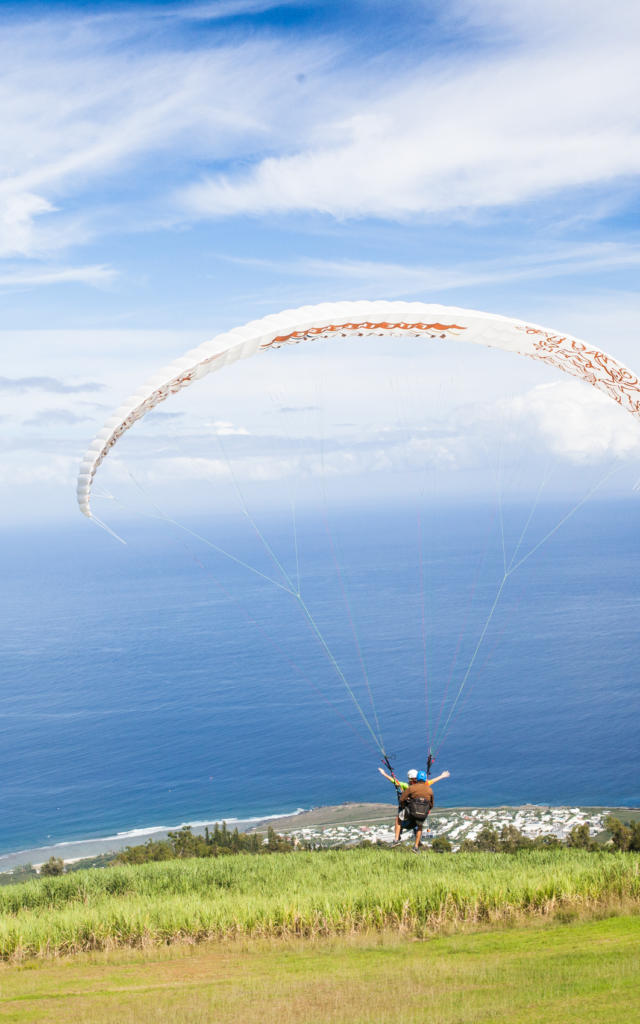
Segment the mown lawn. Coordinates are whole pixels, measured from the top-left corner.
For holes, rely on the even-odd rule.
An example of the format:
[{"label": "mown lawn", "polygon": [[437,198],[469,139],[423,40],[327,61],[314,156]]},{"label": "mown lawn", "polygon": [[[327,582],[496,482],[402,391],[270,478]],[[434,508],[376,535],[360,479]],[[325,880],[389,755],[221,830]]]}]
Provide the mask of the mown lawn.
[{"label": "mown lawn", "polygon": [[240,940],[139,950],[124,950],[37,961],[0,968],[0,1019],[17,1024],[154,1024],[279,1024],[374,1024],[480,1024],[485,1021],[512,1024],[623,1024],[640,1022],[640,916],[624,916],[598,920],[519,927],[417,940],[390,934],[310,940]]}]

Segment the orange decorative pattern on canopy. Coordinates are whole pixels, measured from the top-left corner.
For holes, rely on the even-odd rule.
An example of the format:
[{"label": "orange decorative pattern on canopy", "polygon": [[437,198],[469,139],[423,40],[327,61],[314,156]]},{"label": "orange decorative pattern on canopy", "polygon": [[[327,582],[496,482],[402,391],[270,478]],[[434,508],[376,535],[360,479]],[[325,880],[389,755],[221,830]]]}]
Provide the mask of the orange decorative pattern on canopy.
[{"label": "orange decorative pattern on canopy", "polygon": [[458,332],[466,330],[464,326],[455,324],[396,322],[379,322],[366,321],[362,322],[348,322],[340,324],[334,324],[294,331],[288,334],[278,336],[262,345],[262,349],[277,347],[286,344],[295,344],[301,341],[323,338],[342,333],[346,334],[358,333],[365,335],[375,333],[386,334],[392,331],[401,331],[405,333],[415,332],[416,336],[427,333],[430,337],[438,336],[445,338],[448,333]]},{"label": "orange decorative pattern on canopy", "polygon": [[640,415],[640,379],[629,370],[605,353],[573,338],[547,332],[540,328],[526,326],[521,329],[528,334],[537,336],[534,344],[535,352],[530,354],[531,358],[543,361],[585,381],[593,386],[605,391],[616,402],[636,415]]}]

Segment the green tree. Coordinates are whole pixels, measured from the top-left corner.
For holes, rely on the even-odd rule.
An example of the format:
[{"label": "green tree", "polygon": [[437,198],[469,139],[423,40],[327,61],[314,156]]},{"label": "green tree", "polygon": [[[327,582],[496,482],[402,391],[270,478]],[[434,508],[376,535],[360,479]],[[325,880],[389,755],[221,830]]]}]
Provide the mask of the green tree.
[{"label": "green tree", "polygon": [[25,864],[17,866],[10,871],[4,872],[0,872],[0,886],[9,885],[26,881],[37,876],[38,872],[29,862]]},{"label": "green tree", "polygon": [[566,845],[571,848],[581,848],[589,850],[593,850],[595,845],[590,835],[588,824],[576,825],[569,834],[566,841]]},{"label": "green tree", "polygon": [[506,825],[501,828],[499,839],[499,849],[503,852],[513,853],[520,849],[528,848],[532,845],[531,840],[513,825]]},{"label": "green tree", "polygon": [[58,876],[63,874],[64,870],[64,862],[62,859],[51,856],[48,861],[41,866],[40,870],[40,874],[44,876]]},{"label": "green tree", "polygon": [[118,855],[114,863],[123,863],[136,864],[151,861],[207,857],[235,854],[263,854],[275,852],[289,852],[297,846],[295,840],[277,834],[273,829],[269,830],[267,843],[263,843],[263,836],[257,833],[247,834],[239,832],[237,828],[230,832],[223,822],[222,828],[215,826],[214,831],[204,835],[194,835],[189,826],[169,832],[167,840],[161,841],[148,840],[145,844],[127,848]]},{"label": "green tree", "polygon": [[611,834],[611,839],[613,847],[618,850],[625,851],[629,851],[633,834],[632,829],[626,824],[611,814],[605,821],[605,825],[607,829]]},{"label": "green tree", "polygon": [[439,835],[434,838],[431,845],[432,850],[437,853],[448,853],[452,852],[452,847],[451,843],[447,837],[443,835]]},{"label": "green tree", "polygon": [[205,837],[193,834],[190,826],[183,826],[182,829],[168,832],[168,840],[171,845],[175,857],[180,858],[187,858],[207,856],[211,854]]},{"label": "green tree", "polygon": [[478,850],[483,851],[496,852],[499,847],[499,838],[497,832],[489,824],[484,824],[477,837],[475,845]]},{"label": "green tree", "polygon": [[117,864],[137,864],[152,861],[164,861],[173,859],[174,855],[171,845],[166,841],[156,841],[149,839],[146,843],[135,846],[129,846],[119,853],[114,862]]},{"label": "green tree", "polygon": [[561,840],[555,834],[547,834],[536,837],[532,844],[536,849],[554,849],[562,846]]}]

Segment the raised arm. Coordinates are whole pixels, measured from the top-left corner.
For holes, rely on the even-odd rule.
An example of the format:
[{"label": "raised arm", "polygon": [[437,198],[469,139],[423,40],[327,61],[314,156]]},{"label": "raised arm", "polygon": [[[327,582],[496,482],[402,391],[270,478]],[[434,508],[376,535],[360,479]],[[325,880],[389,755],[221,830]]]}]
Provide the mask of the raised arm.
[{"label": "raised arm", "polygon": [[429,785],[433,786],[432,785],[439,781],[450,777],[450,773],[447,769],[438,776],[432,779],[428,780]]},{"label": "raised arm", "polygon": [[407,784],[401,782],[390,775],[386,772],[380,767],[378,769],[380,773],[388,780],[394,784],[396,788],[403,789],[407,788]]}]

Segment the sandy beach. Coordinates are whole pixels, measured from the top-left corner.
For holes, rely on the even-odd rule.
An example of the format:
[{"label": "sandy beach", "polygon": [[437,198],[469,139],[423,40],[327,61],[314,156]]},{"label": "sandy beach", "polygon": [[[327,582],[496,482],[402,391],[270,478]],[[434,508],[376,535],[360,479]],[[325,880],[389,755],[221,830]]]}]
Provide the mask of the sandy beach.
[{"label": "sandy beach", "polygon": [[[54,856],[68,863],[124,849],[128,846],[141,844],[150,839],[158,841],[166,838],[169,832],[188,826],[196,833],[203,833],[206,827],[213,828],[216,823],[221,824],[223,819],[213,819],[179,823],[174,825],[162,825],[137,828],[106,836],[67,841],[0,854],[0,873],[28,863],[37,866]],[[230,817],[225,820],[230,828],[238,827],[242,831],[247,831],[251,828],[272,820],[293,820],[297,814],[284,816],[272,815],[261,818],[241,819]]]}]

